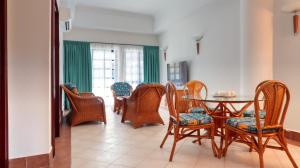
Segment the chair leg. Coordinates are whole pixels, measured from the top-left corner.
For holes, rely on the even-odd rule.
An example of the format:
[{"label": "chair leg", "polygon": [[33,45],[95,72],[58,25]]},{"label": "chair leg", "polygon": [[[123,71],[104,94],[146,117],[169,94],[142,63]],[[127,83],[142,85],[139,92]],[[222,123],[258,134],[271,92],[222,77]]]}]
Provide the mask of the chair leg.
[{"label": "chair leg", "polygon": [[172,148],[169,159],[170,163],[173,159],[173,156],[175,151],[177,140],[179,132],[179,128],[176,126],[174,126],[174,140]]},{"label": "chair leg", "polygon": [[173,128],[171,121],[169,121],[168,129],[166,134],[160,146],[160,148],[162,148],[168,136],[170,135]]},{"label": "chair leg", "polygon": [[258,151],[257,151],[259,155],[259,162],[260,168],[264,168],[264,163],[263,156],[264,150],[263,146],[262,137],[258,136]]},{"label": "chair leg", "polygon": [[225,127],[225,147],[222,154],[225,158],[229,145],[229,131],[227,127]]},{"label": "chair leg", "polygon": [[[201,129],[197,130],[197,136],[200,137],[200,130]],[[198,138],[198,142],[200,146],[202,143],[201,142],[201,138]]]},{"label": "chair leg", "polygon": [[290,160],[293,165],[294,168],[298,168],[297,164],[293,158],[287,146],[287,144],[285,140],[283,135],[279,135],[279,137],[278,135],[279,139],[281,142],[283,146],[282,145],[283,148]]},{"label": "chair leg", "polygon": [[208,131],[208,135],[212,136],[211,137],[211,144],[214,156],[217,157],[218,157],[219,153],[218,155],[218,152],[214,138],[214,130],[215,130],[214,126],[212,126],[210,131]]},{"label": "chair leg", "polygon": [[[253,150],[253,142],[249,149],[249,152],[252,152]],[[254,139],[253,135],[252,137],[251,135],[251,139]]]}]

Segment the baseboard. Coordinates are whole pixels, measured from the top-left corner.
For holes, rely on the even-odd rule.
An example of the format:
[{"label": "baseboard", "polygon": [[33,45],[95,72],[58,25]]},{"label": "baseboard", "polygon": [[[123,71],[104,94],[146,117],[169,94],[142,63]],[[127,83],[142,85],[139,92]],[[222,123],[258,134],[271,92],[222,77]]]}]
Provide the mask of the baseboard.
[{"label": "baseboard", "polygon": [[291,142],[292,144],[299,145],[300,147],[300,132],[293,131],[289,130],[285,130],[285,136],[288,140],[288,142]]},{"label": "baseboard", "polygon": [[44,154],[32,156],[24,157],[20,158],[12,159],[9,160],[9,168],[33,168],[50,167],[52,164],[53,160],[52,155],[52,151],[48,154]]}]

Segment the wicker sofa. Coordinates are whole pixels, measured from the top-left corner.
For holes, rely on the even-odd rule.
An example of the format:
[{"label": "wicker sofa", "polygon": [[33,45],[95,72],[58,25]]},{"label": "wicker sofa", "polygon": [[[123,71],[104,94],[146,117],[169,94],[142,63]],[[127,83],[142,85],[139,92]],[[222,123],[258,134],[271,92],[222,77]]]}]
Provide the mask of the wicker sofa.
[{"label": "wicker sofa", "polygon": [[123,124],[126,120],[131,121],[132,124],[134,128],[136,128],[140,127],[145,124],[152,124],[157,123],[164,124],[163,120],[162,119],[159,114],[158,110],[160,105],[162,96],[165,94],[165,89],[163,85],[157,84],[144,84],[137,87],[132,94],[128,99],[124,99],[124,110],[122,118],[122,122]]},{"label": "wicker sofa", "polygon": [[93,93],[78,93],[76,88],[71,88],[66,85],[61,85],[61,87],[64,91],[65,92],[70,103],[71,109],[72,110],[71,117],[71,126],[74,126],[85,122],[92,121],[101,121],[105,123],[106,125],[106,120],[105,107],[104,100],[100,97],[95,96]]}]

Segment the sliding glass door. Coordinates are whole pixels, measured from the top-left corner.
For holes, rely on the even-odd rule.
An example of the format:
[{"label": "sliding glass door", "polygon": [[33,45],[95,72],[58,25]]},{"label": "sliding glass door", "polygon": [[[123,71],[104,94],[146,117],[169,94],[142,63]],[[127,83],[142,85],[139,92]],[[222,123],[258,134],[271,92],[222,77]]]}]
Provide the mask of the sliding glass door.
[{"label": "sliding glass door", "polygon": [[103,44],[97,43],[91,44],[92,62],[92,88],[94,94],[103,98],[104,98],[106,105],[113,105],[113,101],[112,92],[110,88],[113,83],[118,82],[127,82],[135,88],[139,84],[143,81],[143,47],[136,46],[118,45]]},{"label": "sliding glass door", "polygon": [[112,105],[112,95],[110,87],[116,81],[117,75],[116,76],[117,67],[116,60],[118,51],[114,49],[106,47],[98,47],[92,49],[92,66],[93,72],[92,70],[93,82],[93,93],[98,96],[100,96],[105,99],[105,103],[108,105]]}]

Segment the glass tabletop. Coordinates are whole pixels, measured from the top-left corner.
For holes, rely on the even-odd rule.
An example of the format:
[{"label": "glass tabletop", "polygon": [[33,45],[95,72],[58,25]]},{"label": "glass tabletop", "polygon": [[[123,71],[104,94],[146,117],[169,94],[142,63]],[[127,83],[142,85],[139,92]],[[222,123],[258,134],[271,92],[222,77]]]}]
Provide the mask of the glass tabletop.
[{"label": "glass tabletop", "polygon": [[249,102],[253,102],[254,100],[254,96],[243,96],[227,97],[223,97],[209,96],[205,99],[204,99],[200,97],[194,96],[190,96],[190,95],[188,96],[183,96],[182,98],[186,100],[196,100],[208,102],[217,102],[238,103]]}]

